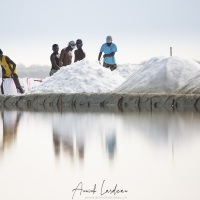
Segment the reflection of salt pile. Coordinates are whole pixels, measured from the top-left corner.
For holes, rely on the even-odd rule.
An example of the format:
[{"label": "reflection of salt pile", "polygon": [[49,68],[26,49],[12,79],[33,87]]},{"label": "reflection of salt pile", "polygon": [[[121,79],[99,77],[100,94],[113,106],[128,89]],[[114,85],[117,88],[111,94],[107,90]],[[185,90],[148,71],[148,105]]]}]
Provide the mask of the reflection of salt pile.
[{"label": "reflection of salt pile", "polygon": [[176,57],[155,57],[150,60],[140,69],[133,74],[120,86],[114,92],[121,92],[144,93],[168,93],[172,92],[179,87],[183,86],[186,82],[189,79],[200,69],[200,65],[196,62]]},{"label": "reflection of salt pile", "polygon": [[112,72],[108,69],[105,68],[98,64],[90,63],[86,60],[81,61],[77,62],[65,67],[63,67],[56,73],[51,77],[46,78],[40,85],[32,89],[29,93],[36,93],[59,92],[73,93],[84,92],[108,92],[113,90],[125,81],[125,78],[129,75],[132,70],[130,65],[127,71],[127,68],[121,77],[120,71],[124,67],[120,67],[120,68]]},{"label": "reflection of salt pile", "polygon": [[186,82],[184,86],[181,87],[174,91],[174,93],[187,94],[200,94],[200,71],[198,71],[195,75]]}]

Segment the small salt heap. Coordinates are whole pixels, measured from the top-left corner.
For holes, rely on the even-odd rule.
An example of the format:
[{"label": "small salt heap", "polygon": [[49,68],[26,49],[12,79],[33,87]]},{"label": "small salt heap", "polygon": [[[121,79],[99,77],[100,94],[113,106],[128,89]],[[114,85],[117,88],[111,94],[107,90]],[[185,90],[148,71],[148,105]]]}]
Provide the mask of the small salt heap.
[{"label": "small salt heap", "polygon": [[111,70],[106,68],[96,63],[91,63],[84,59],[84,60],[77,62],[65,67],[63,67],[52,76],[45,79],[43,81],[40,85],[35,87],[27,93],[80,93],[84,92],[91,93],[102,93],[112,91],[121,84],[125,81],[125,77],[129,75],[131,68],[127,73],[123,74],[124,76],[123,78],[118,71],[109,71]]}]

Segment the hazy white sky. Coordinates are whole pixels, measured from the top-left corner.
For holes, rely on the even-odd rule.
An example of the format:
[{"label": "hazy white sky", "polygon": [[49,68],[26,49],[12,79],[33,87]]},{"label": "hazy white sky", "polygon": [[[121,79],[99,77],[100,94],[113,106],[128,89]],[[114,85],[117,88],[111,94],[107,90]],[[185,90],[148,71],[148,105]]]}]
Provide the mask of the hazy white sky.
[{"label": "hazy white sky", "polygon": [[172,45],[174,55],[186,58],[200,60],[200,0],[125,0],[121,1],[117,0],[54,0],[0,0],[1,10],[0,15],[1,19],[0,34],[0,47],[6,56],[7,55],[17,63],[24,63],[25,65],[38,64],[46,64],[50,65],[49,57],[52,52],[51,48],[52,44],[56,43],[60,45],[60,50],[66,46],[70,40],[82,39],[84,44],[83,48],[86,53],[87,59],[91,61],[96,61],[97,59],[100,47],[105,41],[107,35],[113,36],[113,42],[117,45],[118,49],[116,56],[117,63],[139,63],[152,57],[156,56],[169,55],[169,49]]}]

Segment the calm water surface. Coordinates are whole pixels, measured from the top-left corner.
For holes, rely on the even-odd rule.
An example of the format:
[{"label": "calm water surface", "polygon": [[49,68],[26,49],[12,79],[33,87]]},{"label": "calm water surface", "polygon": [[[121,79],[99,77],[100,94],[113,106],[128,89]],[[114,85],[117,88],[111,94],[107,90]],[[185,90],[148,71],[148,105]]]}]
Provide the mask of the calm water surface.
[{"label": "calm water surface", "polygon": [[74,112],[64,113],[42,113],[11,111],[3,111],[0,117],[0,200],[45,200],[94,199],[163,200],[200,200],[200,114],[192,112],[176,113],[152,113],[148,112],[144,113],[78,113]]}]

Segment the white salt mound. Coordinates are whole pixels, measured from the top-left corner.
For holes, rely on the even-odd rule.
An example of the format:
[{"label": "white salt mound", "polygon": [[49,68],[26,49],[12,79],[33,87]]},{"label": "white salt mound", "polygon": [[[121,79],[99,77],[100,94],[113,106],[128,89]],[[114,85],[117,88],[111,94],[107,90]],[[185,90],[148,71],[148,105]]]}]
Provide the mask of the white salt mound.
[{"label": "white salt mound", "polygon": [[35,87],[27,93],[53,93],[57,92],[66,93],[80,93],[84,92],[91,93],[100,93],[112,91],[117,87],[123,83],[125,79],[114,71],[112,72],[108,69],[100,65],[95,63],[91,63],[84,59],[84,60],[77,62],[65,67],[63,67],[56,73],[52,76],[45,79],[43,81],[40,85]]},{"label": "white salt mound", "polygon": [[142,93],[171,93],[178,88],[182,86],[200,69],[200,65],[192,60],[188,60],[177,57],[156,57],[151,59],[146,63],[142,67],[142,68],[137,71],[130,76],[124,83],[117,88],[114,92],[121,92]]},{"label": "white salt mound", "polygon": [[128,64],[124,64],[122,65],[118,65],[117,69],[114,71],[113,71],[114,73],[119,75],[126,79],[131,75],[137,71],[142,67],[142,65]]},{"label": "white salt mound", "polygon": [[198,71],[195,75],[186,82],[185,85],[181,87],[174,91],[174,93],[185,94],[200,94],[200,71]]}]

